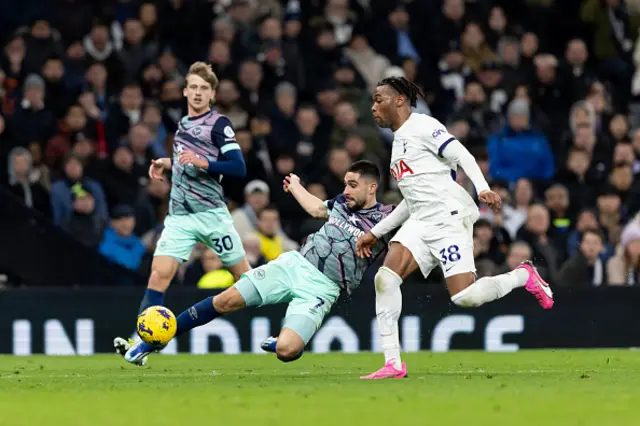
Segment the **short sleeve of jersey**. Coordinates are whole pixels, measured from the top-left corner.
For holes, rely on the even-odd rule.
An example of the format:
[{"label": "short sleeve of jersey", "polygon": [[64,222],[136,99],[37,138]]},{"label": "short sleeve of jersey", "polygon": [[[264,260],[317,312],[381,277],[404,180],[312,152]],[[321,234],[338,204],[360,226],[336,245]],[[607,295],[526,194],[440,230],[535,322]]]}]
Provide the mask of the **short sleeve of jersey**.
[{"label": "short sleeve of jersey", "polygon": [[325,202],[323,203],[325,206],[329,211],[333,210],[334,207],[336,203],[341,204],[346,202],[345,196],[341,194],[330,200],[323,201]]},{"label": "short sleeve of jersey", "polygon": [[240,150],[240,146],[238,145],[233,127],[229,119],[223,116],[218,119],[212,129],[211,134],[212,140],[217,147],[219,148],[221,153],[224,154],[232,150]]},{"label": "short sleeve of jersey", "polygon": [[428,149],[442,158],[444,150],[448,144],[456,140],[456,137],[449,133],[445,126],[440,122],[438,120],[431,117],[427,117],[428,121],[424,127],[422,127],[424,133],[423,137]]}]

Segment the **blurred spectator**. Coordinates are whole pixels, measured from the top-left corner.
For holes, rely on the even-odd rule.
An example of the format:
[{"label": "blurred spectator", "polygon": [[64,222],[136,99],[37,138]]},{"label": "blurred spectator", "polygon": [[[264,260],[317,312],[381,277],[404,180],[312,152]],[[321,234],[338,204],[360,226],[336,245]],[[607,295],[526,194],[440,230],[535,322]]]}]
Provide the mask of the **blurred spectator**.
[{"label": "blurred spectator", "polygon": [[470,21],[466,26],[461,38],[462,46],[462,51],[465,57],[466,63],[473,72],[479,71],[483,62],[495,59],[496,55],[491,49],[485,38],[483,31],[480,25]]},{"label": "blurred spectator", "polygon": [[610,259],[607,265],[608,277],[608,281],[610,285],[637,285],[640,280],[640,227],[636,219],[625,228],[620,239],[620,244],[617,246],[615,256]]},{"label": "blurred spectator", "polygon": [[527,219],[527,215],[529,212],[529,207],[534,201],[533,187],[529,179],[520,178],[516,183],[514,194],[514,198],[513,209],[505,209],[504,216],[505,227],[511,236],[515,236],[518,231]]},{"label": "blurred spectator", "polygon": [[[555,168],[553,155],[546,137],[540,132],[529,127],[529,105],[525,101],[515,100],[510,103],[508,110],[508,116],[509,124],[500,132],[490,137],[488,143],[489,155],[491,159],[491,175],[495,178],[504,179],[512,183],[523,177],[531,179],[549,179],[553,176]],[[528,160],[522,163],[523,158]]]},{"label": "blurred spectator", "polygon": [[287,251],[295,250],[299,247],[295,242],[289,239],[286,235],[279,233],[281,228],[280,221],[280,215],[278,211],[274,206],[263,208],[258,214],[256,233],[260,241],[260,251],[267,261],[275,260],[281,254]]},{"label": "blurred spectator", "polygon": [[[578,253],[582,237],[582,233],[588,230],[599,230],[600,228],[595,211],[590,209],[584,209],[577,216],[575,229],[568,235],[567,250],[568,257],[573,257]],[[600,258],[605,262],[613,255],[613,248],[608,242],[606,237],[603,233],[603,249],[600,254]]]},{"label": "blurred spectator", "polygon": [[235,228],[242,239],[255,232],[257,228],[258,217],[258,213],[270,204],[270,190],[269,186],[265,181],[255,180],[248,183],[244,190],[245,204],[231,212]]},{"label": "blurred spectator", "polygon": [[46,108],[44,101],[45,97],[45,82],[38,74],[30,74],[26,79],[23,87],[24,95],[20,101],[19,106],[10,118],[8,122],[8,127],[10,130],[10,145],[18,145],[25,146],[32,141],[36,141],[43,143],[49,139],[53,134],[55,130],[55,118],[52,112]]},{"label": "blurred spectator", "polygon": [[93,26],[89,34],[84,38],[83,43],[84,48],[91,61],[103,64],[107,72],[108,80],[108,85],[116,89],[121,87],[125,73],[125,69],[119,56],[116,47],[110,39],[109,30],[108,26],[101,22],[96,22]]},{"label": "blurred spectator", "polygon": [[595,202],[595,193],[592,187],[596,182],[589,170],[591,161],[591,155],[588,151],[579,149],[571,149],[568,154],[567,159],[566,170],[559,175],[559,180],[565,185],[569,192],[569,199],[570,211],[574,214],[579,209],[584,206],[592,206]]},{"label": "blurred spectator", "polygon": [[113,210],[110,223],[105,230],[99,248],[99,252],[108,259],[113,262],[133,271],[138,270],[145,252],[145,248],[139,238],[132,233],[135,227],[135,220],[134,211],[132,207],[128,205],[118,205]]},{"label": "blurred spectator", "polygon": [[85,111],[81,105],[72,105],[67,111],[64,119],[59,122],[57,134],[47,142],[45,155],[48,166],[57,174],[61,169],[63,160],[68,153],[72,150],[74,145],[87,139],[93,141],[97,140],[96,123],[88,118]]},{"label": "blurred spectator", "polygon": [[554,184],[545,191],[545,204],[550,213],[552,226],[562,235],[566,236],[572,226],[572,220],[569,214],[569,194],[567,188],[561,184]]},{"label": "blurred spectator", "polygon": [[216,91],[216,110],[220,113],[228,117],[235,129],[246,127],[249,125],[249,114],[239,105],[240,94],[235,83],[231,80],[224,79],[226,80],[220,80],[218,88]]},{"label": "blurred spectator", "polygon": [[113,206],[121,204],[133,205],[138,197],[139,191],[142,185],[139,182],[138,177],[134,172],[134,157],[133,153],[128,145],[122,144],[116,148],[111,157],[104,166],[100,177],[106,197],[108,205]]},{"label": "blurred spectator", "polygon": [[144,41],[145,34],[143,24],[137,19],[129,18],[124,23],[124,41],[123,46],[119,53],[121,59],[123,64],[126,80],[130,80],[138,76],[144,64],[152,60],[157,54],[157,45],[152,41]]},{"label": "blurred spectator", "polygon": [[16,147],[9,153],[8,172],[9,177],[8,182],[10,190],[23,201],[26,206],[37,210],[46,215],[50,214],[51,208],[48,190],[38,180],[39,176],[33,167],[33,159],[30,151],[25,148],[20,147]]},{"label": "blurred spectator", "polygon": [[517,235],[517,240],[522,240],[529,244],[533,250],[533,261],[538,268],[543,277],[553,283],[556,282],[558,268],[563,259],[565,247],[555,242],[556,236],[550,226],[549,212],[543,204],[534,204],[529,207],[527,219],[525,224],[520,230]]},{"label": "blurred spectator", "polygon": [[162,117],[161,110],[158,104],[154,102],[145,103],[142,115],[142,122],[147,128],[150,133],[151,141],[151,150],[155,158],[159,158],[168,157],[167,140],[168,133],[166,127],[162,121]]},{"label": "blurred spectator", "polygon": [[[416,39],[417,35],[415,29],[410,26],[411,18],[405,6],[400,2],[395,2],[396,6],[390,12],[387,17],[386,22],[378,22],[376,30],[372,35],[372,43],[375,50],[389,59],[391,63],[396,64],[400,63],[400,58],[407,57],[413,58],[420,63],[421,57],[416,46]],[[445,41],[442,45],[446,45]]]},{"label": "blurred spectator", "polygon": [[211,42],[209,48],[208,59],[211,64],[213,69],[220,81],[227,79],[231,79],[235,77],[235,73],[236,71],[232,63],[231,50],[229,43],[221,39],[216,39]]},{"label": "blurred spectator", "polygon": [[41,73],[44,79],[45,85],[45,107],[53,113],[56,119],[60,119],[64,116],[71,101],[71,94],[65,80],[65,70],[63,62],[61,58],[57,56],[46,58],[42,66]]},{"label": "blurred spectator", "polygon": [[618,243],[623,224],[626,220],[626,211],[621,209],[622,205],[620,196],[616,188],[611,185],[604,185],[599,191],[596,203],[598,211],[598,221],[604,230],[609,241],[614,245]]},{"label": "blurred spectator", "polygon": [[142,117],[142,109],[143,99],[140,87],[136,84],[128,84],[121,90],[118,102],[110,106],[107,118],[105,125],[106,129],[106,137],[110,147],[115,147],[123,136],[129,132],[130,127],[138,123]]},{"label": "blurred spectator", "polygon": [[33,180],[38,183],[49,192],[51,188],[51,174],[49,169],[44,162],[44,157],[41,143],[36,142],[31,142],[28,147],[30,153],[32,158],[32,172]]},{"label": "blurred spectator", "polygon": [[210,249],[206,249],[202,253],[199,259],[189,266],[185,274],[184,285],[189,286],[196,286],[201,289],[220,289],[229,287],[233,285],[234,281],[233,275],[228,270],[224,269],[222,262],[214,251]]},{"label": "blurred spectator", "polygon": [[250,113],[254,113],[265,106],[266,101],[264,88],[262,87],[263,73],[262,69],[259,63],[254,60],[245,60],[239,67],[238,77],[240,94],[240,104],[242,108]]},{"label": "blurred spectator", "polygon": [[99,109],[100,113],[100,117],[103,121],[106,117],[108,106],[108,102],[111,95],[112,87],[107,85],[107,78],[108,76],[107,71],[104,65],[100,63],[95,63],[88,68],[85,74],[85,90],[93,94],[93,102]]},{"label": "blurred spectator", "polygon": [[295,121],[297,95],[297,91],[294,85],[288,82],[282,82],[277,85],[274,91],[275,101],[275,105],[272,109],[269,115],[272,129],[271,133],[274,140],[281,141],[290,141],[295,140],[297,131]]},{"label": "blurred spectator", "polygon": [[266,259],[261,252],[261,245],[259,237],[255,233],[251,233],[246,235],[242,240],[243,244],[247,257],[249,263],[252,268],[256,268],[263,265],[267,263]]},{"label": "blurred spectator", "polygon": [[52,29],[50,23],[45,19],[36,19],[31,26],[30,32],[24,34],[25,46],[27,52],[24,65],[28,70],[33,71],[40,70],[48,57],[61,54],[63,50],[60,40],[60,35],[57,30]]},{"label": "blurred spectator", "polygon": [[354,105],[346,100],[337,104],[335,108],[335,122],[334,129],[331,135],[331,146],[336,147],[341,146],[348,135],[353,133],[358,134],[363,138],[367,145],[367,151],[373,155],[380,159],[386,158],[386,153],[383,147],[378,134],[374,129],[359,125],[358,120],[358,113]]},{"label": "blurred spectator", "polygon": [[344,188],[344,176],[351,163],[351,159],[347,150],[341,148],[337,148],[330,151],[328,158],[328,165],[329,173],[325,175],[321,180],[321,182],[326,190],[329,197],[332,198],[343,192]]},{"label": "blurred spectator", "polygon": [[130,128],[128,135],[129,147],[130,145],[134,158],[134,167],[133,171],[136,177],[144,183],[145,183],[148,178],[148,173],[149,165],[154,158],[151,133],[148,126],[143,123],[138,123]]},{"label": "blurred spectator", "polygon": [[55,224],[66,230],[88,246],[97,246],[100,241],[103,229],[108,218],[107,205],[104,193],[100,184],[90,178],[85,177],[81,160],[71,153],[64,162],[64,177],[53,184],[51,190],[51,200],[53,220]]},{"label": "blurred spectator", "polygon": [[506,273],[512,271],[519,266],[525,261],[532,260],[533,256],[531,248],[528,243],[521,241],[515,241],[509,248],[505,263],[499,268],[497,273]]},{"label": "blurred spectator", "polygon": [[632,58],[633,42],[639,26],[638,16],[629,13],[622,0],[587,0],[582,3],[580,12],[582,20],[591,26],[595,32],[593,41],[595,54],[600,63],[599,72],[614,81],[619,88],[619,93],[622,101],[627,101],[633,69]]},{"label": "blurred spectator", "polygon": [[465,89],[464,101],[454,113],[452,119],[454,121],[463,120],[469,125],[469,129],[465,138],[467,140],[465,145],[484,145],[485,139],[494,133],[498,132],[505,125],[501,116],[493,111],[489,107],[484,89],[478,82],[470,82]]},{"label": "blurred spectator", "polygon": [[607,284],[607,276],[606,265],[599,256],[604,248],[604,237],[601,232],[595,229],[588,229],[582,232],[580,244],[578,253],[567,260],[562,266],[559,272],[556,285],[573,289],[605,285]]},{"label": "blurred spectator", "polygon": [[387,58],[377,53],[370,45],[365,35],[359,32],[354,34],[349,43],[349,47],[345,49],[345,55],[350,58],[357,70],[364,78],[369,92],[373,93],[378,82],[382,80],[384,71],[391,65]]},{"label": "blurred spectator", "polygon": [[502,264],[504,262],[506,253],[511,240],[505,230],[499,227],[495,227],[486,219],[480,218],[474,225],[474,246],[477,241],[480,248],[478,252],[491,261],[494,266]]}]

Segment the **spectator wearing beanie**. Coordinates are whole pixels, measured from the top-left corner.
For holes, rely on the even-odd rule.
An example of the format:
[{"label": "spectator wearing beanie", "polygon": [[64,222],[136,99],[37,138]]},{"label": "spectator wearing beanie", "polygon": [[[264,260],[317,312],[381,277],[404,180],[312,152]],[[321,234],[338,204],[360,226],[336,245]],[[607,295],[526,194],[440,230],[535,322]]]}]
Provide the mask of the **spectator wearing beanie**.
[{"label": "spectator wearing beanie", "polygon": [[553,177],[555,169],[554,158],[548,140],[541,132],[529,126],[530,111],[528,102],[521,99],[510,102],[508,109],[508,118],[509,122],[503,130],[489,138],[488,148],[491,165],[491,176],[496,179],[504,179],[511,183],[515,183],[519,179],[524,177],[535,180],[547,180]]}]

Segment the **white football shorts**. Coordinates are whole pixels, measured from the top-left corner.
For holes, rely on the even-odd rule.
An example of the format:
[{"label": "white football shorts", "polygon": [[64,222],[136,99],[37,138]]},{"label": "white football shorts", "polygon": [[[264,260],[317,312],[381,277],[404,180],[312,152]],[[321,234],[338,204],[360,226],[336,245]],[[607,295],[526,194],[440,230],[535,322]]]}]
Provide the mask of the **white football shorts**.
[{"label": "white football shorts", "polygon": [[446,278],[458,274],[470,272],[476,272],[473,250],[473,225],[479,216],[478,212],[464,217],[453,215],[449,221],[436,225],[426,225],[422,222],[409,218],[390,241],[400,243],[411,252],[425,279],[436,266],[440,266]]}]

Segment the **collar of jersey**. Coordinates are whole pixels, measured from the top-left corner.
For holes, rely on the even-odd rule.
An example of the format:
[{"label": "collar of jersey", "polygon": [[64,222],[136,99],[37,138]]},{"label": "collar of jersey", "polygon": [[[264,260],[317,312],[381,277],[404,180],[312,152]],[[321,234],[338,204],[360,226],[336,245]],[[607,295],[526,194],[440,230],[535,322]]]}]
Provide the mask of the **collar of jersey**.
[{"label": "collar of jersey", "polygon": [[191,121],[196,120],[201,118],[210,113],[213,112],[213,109],[210,109],[210,110],[200,115],[191,117],[189,115],[188,120]]}]

